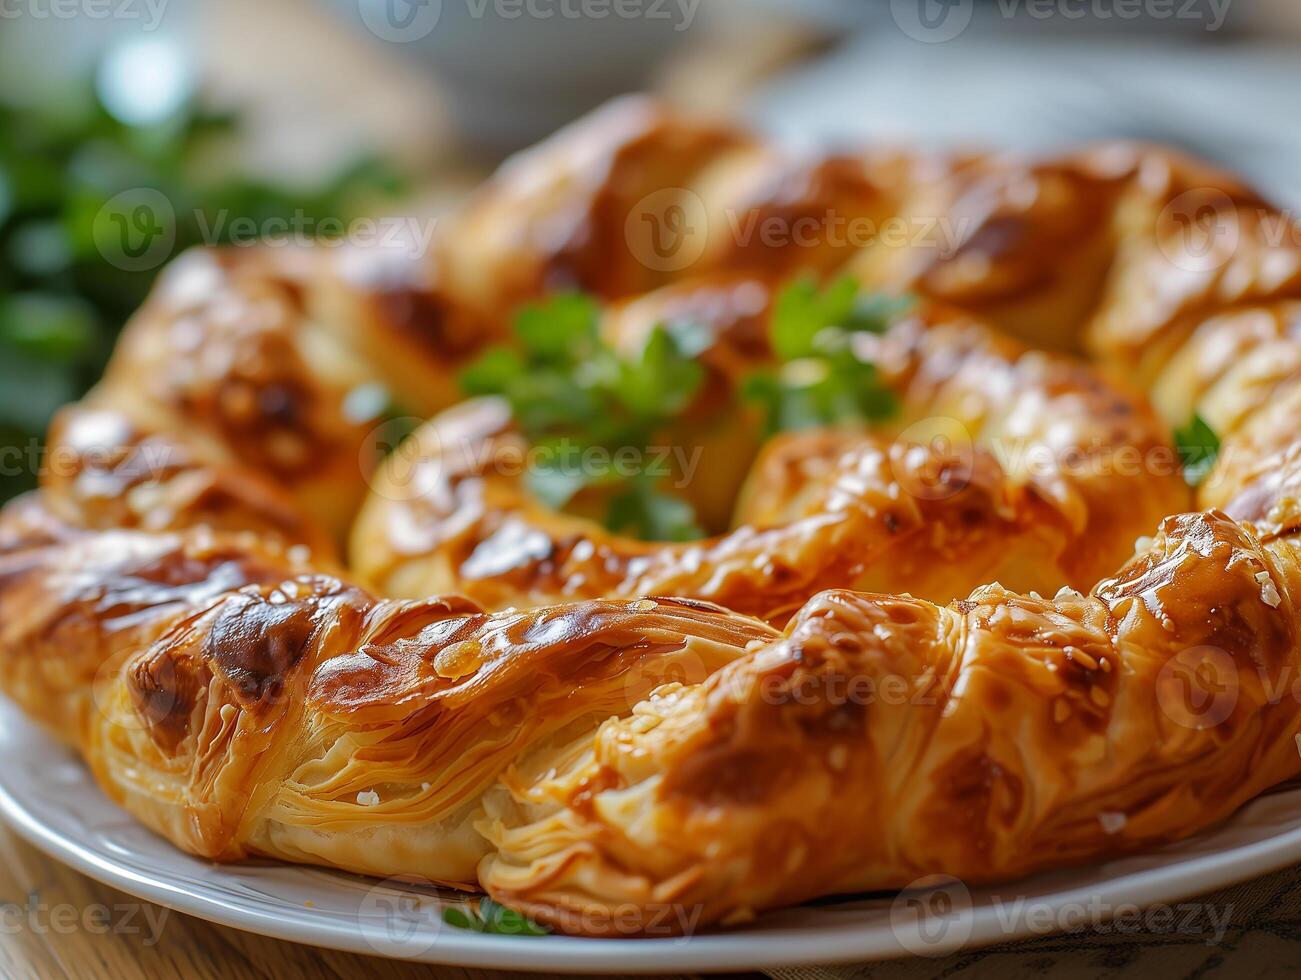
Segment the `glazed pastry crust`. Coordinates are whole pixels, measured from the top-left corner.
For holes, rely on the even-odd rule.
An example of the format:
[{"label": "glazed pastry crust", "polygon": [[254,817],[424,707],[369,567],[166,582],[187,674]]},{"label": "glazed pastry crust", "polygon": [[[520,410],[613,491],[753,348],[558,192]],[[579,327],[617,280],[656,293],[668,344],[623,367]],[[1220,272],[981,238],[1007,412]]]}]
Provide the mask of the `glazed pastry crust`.
[{"label": "glazed pastry crust", "polygon": [[[224,861],[255,855],[476,888],[565,931],[600,935],[741,922],[762,911],[828,894],[906,886],[936,871],[981,884],[1158,845],[1199,832],[1298,770],[1299,701],[1286,690],[1298,660],[1301,357],[1292,325],[1301,291],[1301,250],[1277,213],[1233,179],[1158,148],[1112,144],[1047,161],[881,151],[811,160],[637,100],[614,105],[505,167],[421,260],[319,249],[195,253],[182,258],[129,329],[102,385],[57,421],[40,493],[8,505],[0,519],[0,686],[29,713],[75,744],[111,798],[186,851]],[[726,530],[708,541],[673,546],[619,540],[583,518],[546,511],[500,463],[522,440],[500,403],[453,404],[456,367],[499,335],[514,304],[559,288],[582,288],[610,301],[604,329],[615,343],[635,345],[658,320],[689,316],[712,328],[706,396],[725,392],[770,355],[765,340],[771,291],[803,270],[921,296],[919,308],[866,349],[905,409],[893,427],[794,432],[759,446],[755,419],[701,400],[672,438],[710,450],[710,479],[686,492]],[[930,230],[907,239],[802,248],[740,242],[726,218],[754,214],[783,228],[833,211],[881,223],[892,216],[933,219]],[[1222,437],[1217,467],[1193,495],[1181,482],[1169,432],[1196,412]],[[698,205],[706,216],[684,262],[647,260],[655,220]],[[373,473],[386,428],[375,386],[428,423]],[[1233,235],[1206,251],[1180,234],[1181,219],[1206,204]],[[1090,350],[1094,366],[1031,348]],[[352,529],[348,568],[337,552]]]},{"label": "glazed pastry crust", "polygon": [[1054,599],[1028,598],[992,585],[944,608],[909,598],[827,591],[806,604],[781,640],[713,675],[704,685],[669,688],[556,755],[567,765],[549,769],[550,758],[507,778],[510,799],[501,801],[485,831],[497,847],[481,868],[481,880],[495,897],[566,929],[615,920],[619,907],[656,911],[668,902],[703,911],[707,921],[741,921],[758,911],[829,893],[903,888],[940,869],[973,886],[1178,839],[1228,815],[1242,803],[1300,769],[1294,739],[1301,710],[1293,697],[1278,698],[1296,657],[1297,551],[1292,540],[1254,531],[1214,511],[1168,519],[1150,545],[1087,596],[1064,588]]},{"label": "glazed pastry crust", "polygon": [[[658,594],[691,595],[781,624],[810,596],[826,588],[908,592],[945,603],[992,579],[1017,589],[1086,588],[1131,553],[1134,540],[1190,501],[1164,427],[1142,401],[1067,358],[1033,352],[954,311],[935,306],[911,315],[882,337],[866,337],[865,351],[902,404],[900,415],[872,429],[818,429],[781,436],[765,445],[741,493],[734,529],[713,539],[681,545],[650,544],[612,535],[593,521],[557,514],[534,499],[525,482],[528,446],[515,429],[505,404],[490,399],[467,402],[433,420],[390,458],[372,482],[373,491],[354,528],[350,550],[355,569],[387,595],[416,596],[455,591],[493,608],[535,606],[570,598]],[[697,451],[701,485],[714,486],[722,479],[713,449],[682,442],[674,448]],[[737,339],[721,331],[708,357],[742,375]]]},{"label": "glazed pastry crust", "polygon": [[126,531],[78,535],[59,544],[24,548],[0,559],[5,611],[0,637],[6,651],[0,678],[8,695],[81,748],[106,793],[149,826],[194,854],[230,861],[253,854],[472,887],[489,845],[475,828],[484,818],[482,799],[515,758],[550,739],[566,740],[626,711],[668,681],[696,683],[776,635],[770,627],[710,604],[679,599],[597,600],[537,612],[488,614],[461,597],[385,602],[259,544],[252,535],[226,536],[197,530],[165,536]]}]

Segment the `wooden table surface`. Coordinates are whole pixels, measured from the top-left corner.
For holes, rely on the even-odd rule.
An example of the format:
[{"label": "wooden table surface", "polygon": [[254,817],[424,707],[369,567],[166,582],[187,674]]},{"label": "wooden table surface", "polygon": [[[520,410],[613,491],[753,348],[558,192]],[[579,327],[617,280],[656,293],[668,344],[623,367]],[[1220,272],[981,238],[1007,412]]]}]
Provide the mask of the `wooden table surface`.
[{"label": "wooden table surface", "polygon": [[184,977],[188,980],[285,980],[358,977],[401,980],[538,980],[548,975],[418,965],[315,948],[267,938],[216,925],[136,899],[86,877],[41,853],[0,823],[0,976],[8,980],[151,980]]}]

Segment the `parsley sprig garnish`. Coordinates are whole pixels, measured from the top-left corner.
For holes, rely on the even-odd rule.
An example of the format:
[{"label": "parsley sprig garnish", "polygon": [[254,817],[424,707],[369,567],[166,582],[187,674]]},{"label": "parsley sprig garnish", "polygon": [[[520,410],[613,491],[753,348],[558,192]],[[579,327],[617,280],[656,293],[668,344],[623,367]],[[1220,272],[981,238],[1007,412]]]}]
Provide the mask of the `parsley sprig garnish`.
[{"label": "parsley sprig garnish", "polygon": [[550,934],[550,930],[518,912],[500,904],[489,898],[485,897],[478,900],[477,908],[469,905],[444,909],[443,921],[457,928],[478,932],[502,935],[541,936]]},{"label": "parsley sprig garnish", "polygon": [[1195,411],[1187,425],[1175,430],[1175,445],[1183,464],[1183,475],[1189,486],[1196,487],[1208,476],[1215,464],[1220,448],[1220,439],[1209,424]]},{"label": "parsley sprig garnish", "polygon": [[461,385],[468,394],[505,397],[522,432],[538,452],[527,476],[530,489],[551,507],[564,508],[583,489],[599,486],[610,491],[606,524],[612,530],[651,540],[687,540],[703,536],[690,504],[659,489],[665,473],[646,471],[658,454],[646,452],[694,398],[704,379],[704,367],[695,359],[708,340],[701,331],[685,325],[656,326],[636,354],[616,350],[599,335],[599,306],[585,295],[566,293],[520,309],[513,322],[518,347],[498,348],[484,354],[461,374]]},{"label": "parsley sprig garnish", "polygon": [[[707,332],[691,324],[675,323],[654,327],[637,353],[615,349],[600,336],[600,309],[590,297],[566,292],[520,309],[513,323],[517,345],[489,350],[461,374],[461,385],[468,394],[505,397],[522,432],[538,452],[526,475],[531,491],[549,506],[562,510],[587,488],[600,488],[608,492],[606,526],[648,540],[689,540],[703,535],[689,502],[662,491],[664,472],[630,471],[620,452],[632,448],[633,458],[647,464],[657,455],[647,452],[694,400],[706,375],[696,357],[709,343]],[[766,406],[768,432],[885,418],[897,410],[893,393],[880,382],[873,365],[855,354],[854,334],[883,332],[912,300],[862,294],[856,281],[846,278],[822,287],[812,281],[797,281],[778,293],[770,320],[771,343],[780,367],[748,378],[744,395]]]},{"label": "parsley sprig garnish", "polygon": [[770,328],[771,345],[781,365],[775,370],[755,374],[748,379],[744,391],[746,397],[765,407],[768,433],[850,422],[863,422],[887,418],[897,410],[895,395],[881,383],[873,364],[860,358],[854,350],[853,335],[864,332],[881,333],[913,304],[912,298],[865,294],[853,278],[842,278],[822,288],[813,280],[800,280],[784,288],[775,301]]}]

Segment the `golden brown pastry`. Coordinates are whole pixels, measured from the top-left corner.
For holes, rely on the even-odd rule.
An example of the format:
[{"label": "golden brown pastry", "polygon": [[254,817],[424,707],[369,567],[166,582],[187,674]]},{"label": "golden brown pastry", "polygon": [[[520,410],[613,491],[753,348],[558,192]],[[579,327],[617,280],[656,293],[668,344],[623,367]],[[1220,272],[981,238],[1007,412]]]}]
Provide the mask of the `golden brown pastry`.
[{"label": "golden brown pastry", "polygon": [[518,755],[531,747],[591,730],[609,716],[625,712],[666,680],[698,682],[775,633],[769,627],[709,604],[673,599],[586,602],[533,613],[484,614],[471,601],[452,596],[414,602],[380,601],[336,578],[314,573],[249,536],[194,531],[162,535],[123,531],[83,534],[68,542],[0,554],[0,638],[5,654],[0,671],[7,694],[82,748],[108,794],[151,826],[193,853],[229,860],[255,853],[385,875],[406,874],[470,886],[489,845],[474,828],[484,817],[481,799]]},{"label": "golden brown pastry", "polygon": [[762,624],[705,604],[659,599],[575,603],[531,613],[484,614],[465,599],[381,603],[333,578],[305,575],[279,583],[276,569],[220,541],[117,532],[85,536],[78,548],[28,551],[4,567],[7,598],[23,599],[6,618],[5,687],[46,718],[82,718],[80,743],[110,795],[192,852],[228,860],[252,854],[465,884],[478,880],[502,901],[567,930],[600,931],[638,907],[657,920],[666,905],[691,909],[694,924],[741,920],[757,910],[825,893],[901,886],[939,867],[975,884],[1177,838],[1217,820],[1256,792],[1301,770],[1292,737],[1301,707],[1274,696],[1295,662],[1298,558],[1293,540],[1210,512],[1170,518],[1146,548],[1088,597],[1064,588],[1052,601],[988,587],[944,608],[910,598],[830,591],[809,602],[780,639]]},{"label": "golden brown pastry", "polygon": [[642,909],[644,926],[668,904],[699,911],[704,922],[742,922],[761,910],[831,893],[900,888],[939,870],[974,885],[1175,840],[1221,819],[1260,791],[1301,771],[1294,738],[1301,716],[1296,698],[1275,696],[1295,666],[1301,565],[1294,539],[1255,531],[1214,511],[1169,518],[1151,543],[1088,596],[1064,589],[1053,599],[1025,597],[992,585],[944,608],[906,597],[827,591],[806,604],[781,640],[736,661],[698,685],[673,686],[566,746],[526,755],[503,781],[510,793],[490,796],[487,835],[496,848],[480,868],[480,880],[495,898],[561,927],[585,932],[620,921],[617,910]]},{"label": "golden brown pastry", "polygon": [[[902,412],[873,431],[816,429],[775,439],[763,451],[743,492],[735,529],[716,538],[684,544],[648,543],[614,535],[592,520],[559,514],[533,497],[525,483],[526,444],[500,400],[471,400],[439,416],[386,461],[353,531],[350,555],[357,571],[386,594],[409,597],[456,591],[492,608],[519,608],[584,597],[672,594],[706,599],[780,624],[814,593],[829,588],[903,592],[944,602],[995,579],[1015,589],[1086,588],[1132,552],[1133,542],[1169,513],[1187,508],[1190,499],[1164,429],[1139,400],[1103,384],[1083,365],[1026,349],[953,311],[928,308],[908,317],[882,337],[865,337],[869,355],[902,402]],[[716,487],[723,480],[715,447],[682,440],[674,448],[696,454],[700,476],[686,486]],[[780,459],[789,453],[799,465],[795,474]],[[725,364],[734,350],[711,355]],[[724,333],[715,346],[733,346]]]},{"label": "golden brown pastry", "polygon": [[199,526],[225,530],[256,532],[263,538],[305,544],[324,560],[335,554],[335,544],[318,523],[305,513],[290,491],[255,467],[235,464],[192,432],[140,429],[124,411],[74,405],[60,411],[49,432],[49,448],[43,469],[41,505],[73,527],[102,530],[133,528],[157,532]]},{"label": "golden brown pastry", "polygon": [[6,508],[0,527],[0,669],[4,692],[66,739],[84,748],[90,726],[103,719],[95,705],[103,689],[113,687],[116,670],[170,627],[223,595],[251,583],[275,581],[307,570],[303,548],[284,549],[252,532],[216,533],[200,528],[183,534],[151,534],[112,530],[88,532],[62,524],[48,514],[37,497],[26,497]]},{"label": "golden brown pastry", "polygon": [[[988,883],[1188,837],[1300,769],[1301,701],[1279,696],[1300,663],[1301,357],[1293,335],[1301,252],[1280,215],[1231,178],[1153,147],[1103,146],[1051,161],[873,152],[800,160],[745,135],[631,100],[611,107],[509,164],[422,259],[312,249],[196,253],[182,259],[129,330],[103,384],[57,423],[41,490],[0,515],[0,686],[32,715],[62,728],[114,799],[185,850],[224,861],[255,855],[473,887],[570,933],[609,934],[726,924],[817,895],[902,886],[935,871]],[[658,321],[684,316],[710,327],[706,388],[673,437],[708,450],[711,480],[687,492],[724,534],[682,546],[621,540],[582,516],[546,511],[500,463],[521,448],[519,429],[499,401],[470,401],[435,416],[374,476],[378,387],[422,418],[453,403],[456,367],[499,335],[518,301],[577,286],[611,301],[602,327],[614,343],[636,345]],[[876,288],[917,292],[924,302],[885,334],[859,338],[904,410],[884,427],[809,429],[768,440],[729,394],[752,367],[766,363],[770,293],[797,274],[848,272]],[[1170,432],[1196,414],[1219,432],[1220,458],[1193,495],[1174,464]],[[931,221],[916,237],[798,244],[795,230],[833,213],[877,223]],[[1029,349],[999,329],[1035,346],[1091,351],[1095,366]],[[331,546],[352,527],[351,571],[336,570]],[[733,221],[758,216],[771,233],[742,241]],[[1151,391],[1154,411],[1127,384]]]},{"label": "golden brown pastry", "polygon": [[[618,99],[506,163],[456,220],[458,242],[442,256],[447,281],[461,301],[477,311],[500,312],[547,291],[577,288],[611,299],[639,294],[681,277],[720,271],[749,271],[771,276],[836,267],[860,245],[852,226],[875,226],[896,210],[909,166],[902,159],[874,169],[863,159],[844,156],[813,158],[791,154],[729,127],[686,119],[645,98]],[[824,226],[829,216],[837,227]]]},{"label": "golden brown pastry", "polygon": [[[149,301],[127,328],[103,381],[85,400],[88,408],[114,413],[141,438],[179,441],[177,451],[197,462],[227,469],[236,467],[278,484],[315,528],[285,528],[285,535],[305,540],[323,534],[340,541],[365,491],[364,478],[379,458],[389,415],[425,417],[455,400],[455,367],[492,335],[488,329],[468,328],[463,309],[448,310],[429,266],[400,249],[376,247],[370,254],[334,245],[313,250],[268,246],[188,252],[167,269]],[[99,444],[120,448],[126,440],[108,436]],[[77,455],[76,428],[68,429],[72,454]],[[146,468],[158,465],[146,457],[131,464]]]}]

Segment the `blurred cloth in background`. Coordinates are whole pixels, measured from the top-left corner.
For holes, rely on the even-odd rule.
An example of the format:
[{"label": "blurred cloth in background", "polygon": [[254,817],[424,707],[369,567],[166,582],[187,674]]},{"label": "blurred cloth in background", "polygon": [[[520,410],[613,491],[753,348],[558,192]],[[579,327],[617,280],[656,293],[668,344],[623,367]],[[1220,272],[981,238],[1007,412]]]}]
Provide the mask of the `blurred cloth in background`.
[{"label": "blurred cloth in background", "polygon": [[[1130,138],[1168,143],[1237,171],[1283,203],[1301,202],[1301,128],[1297,123],[1296,97],[1301,91],[1301,4],[1291,0],[1251,4],[1228,0],[1182,0],[1153,8],[1171,10],[1171,19],[1070,18],[1065,11],[1094,9],[1095,0],[1064,0],[1048,5],[1031,0],[992,0],[970,6],[970,19],[955,37],[944,39],[964,19],[957,13],[932,21],[934,34],[891,12],[899,4],[881,3],[872,22],[827,57],[762,87],[750,100],[750,116],[761,125],[789,139],[817,144],[885,140],[936,146],[957,145],[1044,149],[1097,139]],[[1054,15],[1033,18],[1026,11],[1052,8]],[[1014,7],[1021,14],[1007,19],[1001,13]]]}]

